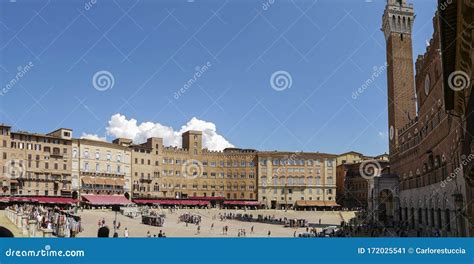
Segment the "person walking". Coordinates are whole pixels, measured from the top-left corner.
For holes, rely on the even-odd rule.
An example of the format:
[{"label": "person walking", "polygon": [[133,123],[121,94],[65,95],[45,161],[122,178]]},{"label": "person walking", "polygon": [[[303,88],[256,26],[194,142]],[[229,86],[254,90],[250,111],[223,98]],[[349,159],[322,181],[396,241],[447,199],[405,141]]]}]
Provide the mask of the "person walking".
[{"label": "person walking", "polygon": [[124,233],[124,237],[127,238],[129,237],[129,231],[127,227],[125,227]]}]

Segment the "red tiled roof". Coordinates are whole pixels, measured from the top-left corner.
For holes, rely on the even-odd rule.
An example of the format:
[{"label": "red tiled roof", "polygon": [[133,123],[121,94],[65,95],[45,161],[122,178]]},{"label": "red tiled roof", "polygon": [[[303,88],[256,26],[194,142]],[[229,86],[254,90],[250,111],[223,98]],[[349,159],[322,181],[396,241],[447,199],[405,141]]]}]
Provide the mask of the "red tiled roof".
[{"label": "red tiled roof", "polygon": [[133,203],[131,202],[123,196],[121,195],[82,195],[82,199],[83,197],[89,204],[96,205],[123,205],[129,204]]}]

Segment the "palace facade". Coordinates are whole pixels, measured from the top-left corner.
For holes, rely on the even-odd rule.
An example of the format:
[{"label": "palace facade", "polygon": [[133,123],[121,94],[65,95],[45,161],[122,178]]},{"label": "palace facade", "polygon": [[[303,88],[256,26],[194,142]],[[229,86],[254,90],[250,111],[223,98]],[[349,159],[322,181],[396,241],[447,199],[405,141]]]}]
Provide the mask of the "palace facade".
[{"label": "palace facade", "polygon": [[[399,195],[390,191],[383,196],[399,199],[400,208],[394,208],[392,214],[397,215],[401,224],[423,236],[437,235],[448,236],[466,236],[467,218],[459,214],[456,197],[463,197],[462,203],[467,204],[466,195],[466,184],[462,169],[462,164],[471,160],[471,155],[462,154],[460,141],[463,133],[463,117],[450,111],[446,99],[448,87],[445,82],[448,75],[443,67],[441,58],[446,49],[441,48],[440,33],[440,18],[437,12],[433,19],[434,32],[425,53],[417,57],[415,65],[416,75],[413,70],[412,39],[413,22],[415,17],[413,5],[404,0],[388,0],[383,17],[382,29],[385,35],[388,66],[387,70],[388,86],[390,166],[391,173],[397,174],[400,182]],[[464,1],[453,1],[452,6],[455,6]]]},{"label": "palace facade", "polygon": [[1,173],[2,195],[11,196],[71,197],[75,199],[93,196],[123,196],[129,199],[194,199],[218,202],[231,201],[243,201],[256,202],[269,208],[306,207],[322,206],[327,207],[338,206],[335,202],[336,192],[336,155],[320,153],[265,151],[259,151],[251,149],[227,148],[221,151],[211,151],[203,147],[202,131],[188,131],[182,134],[182,147],[164,146],[162,138],[148,138],[145,143],[135,144],[130,139],[118,138],[110,142],[72,138],[72,129],[60,129],[48,134],[40,134],[24,132],[12,132],[9,126],[1,125],[0,130],[2,175]]}]

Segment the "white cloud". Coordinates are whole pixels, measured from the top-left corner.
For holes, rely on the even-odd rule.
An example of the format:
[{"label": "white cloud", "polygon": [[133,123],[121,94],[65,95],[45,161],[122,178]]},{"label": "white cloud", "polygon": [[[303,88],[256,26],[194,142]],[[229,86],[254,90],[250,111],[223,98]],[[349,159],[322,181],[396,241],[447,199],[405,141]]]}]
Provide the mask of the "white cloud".
[{"label": "white cloud", "polygon": [[378,135],[381,139],[385,139],[389,136],[386,135],[388,134],[381,131],[380,132],[379,130]]},{"label": "white cloud", "polygon": [[172,127],[166,126],[159,123],[149,122],[143,122],[139,124],[134,118],[127,119],[127,117],[118,113],[112,116],[108,123],[106,130],[108,135],[115,137],[131,138],[136,143],[144,143],[148,137],[156,137],[163,138],[163,144],[166,146],[176,146],[181,147],[181,134],[189,130],[195,130],[202,131],[203,135],[203,147],[212,150],[222,150],[228,147],[232,147],[234,146],[222,136],[217,133],[216,125],[213,123],[198,119],[194,117],[184,125],[183,125],[179,131],[175,131]]},{"label": "white cloud", "polygon": [[82,133],[81,139],[87,139],[99,141],[106,141],[106,137],[101,137],[96,134],[92,134]]}]

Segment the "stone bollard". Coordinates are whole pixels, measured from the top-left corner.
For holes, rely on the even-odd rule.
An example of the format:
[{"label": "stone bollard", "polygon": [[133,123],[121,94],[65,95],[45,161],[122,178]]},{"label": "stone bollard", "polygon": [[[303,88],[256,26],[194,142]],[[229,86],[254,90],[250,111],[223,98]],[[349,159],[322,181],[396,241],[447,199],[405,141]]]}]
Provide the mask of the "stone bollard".
[{"label": "stone bollard", "polygon": [[23,214],[19,212],[16,215],[15,219],[15,223],[18,228],[21,229],[22,227],[22,218]]},{"label": "stone bollard", "polygon": [[23,215],[22,220],[22,234],[25,236],[29,235],[28,234],[28,226],[29,222],[28,217],[27,215]]},{"label": "stone bollard", "polygon": [[35,237],[36,235],[36,227],[37,221],[35,220],[29,220],[29,237]]},{"label": "stone bollard", "polygon": [[41,230],[43,231],[43,237],[45,238],[49,238],[53,237],[53,230],[51,229],[45,229]]}]

